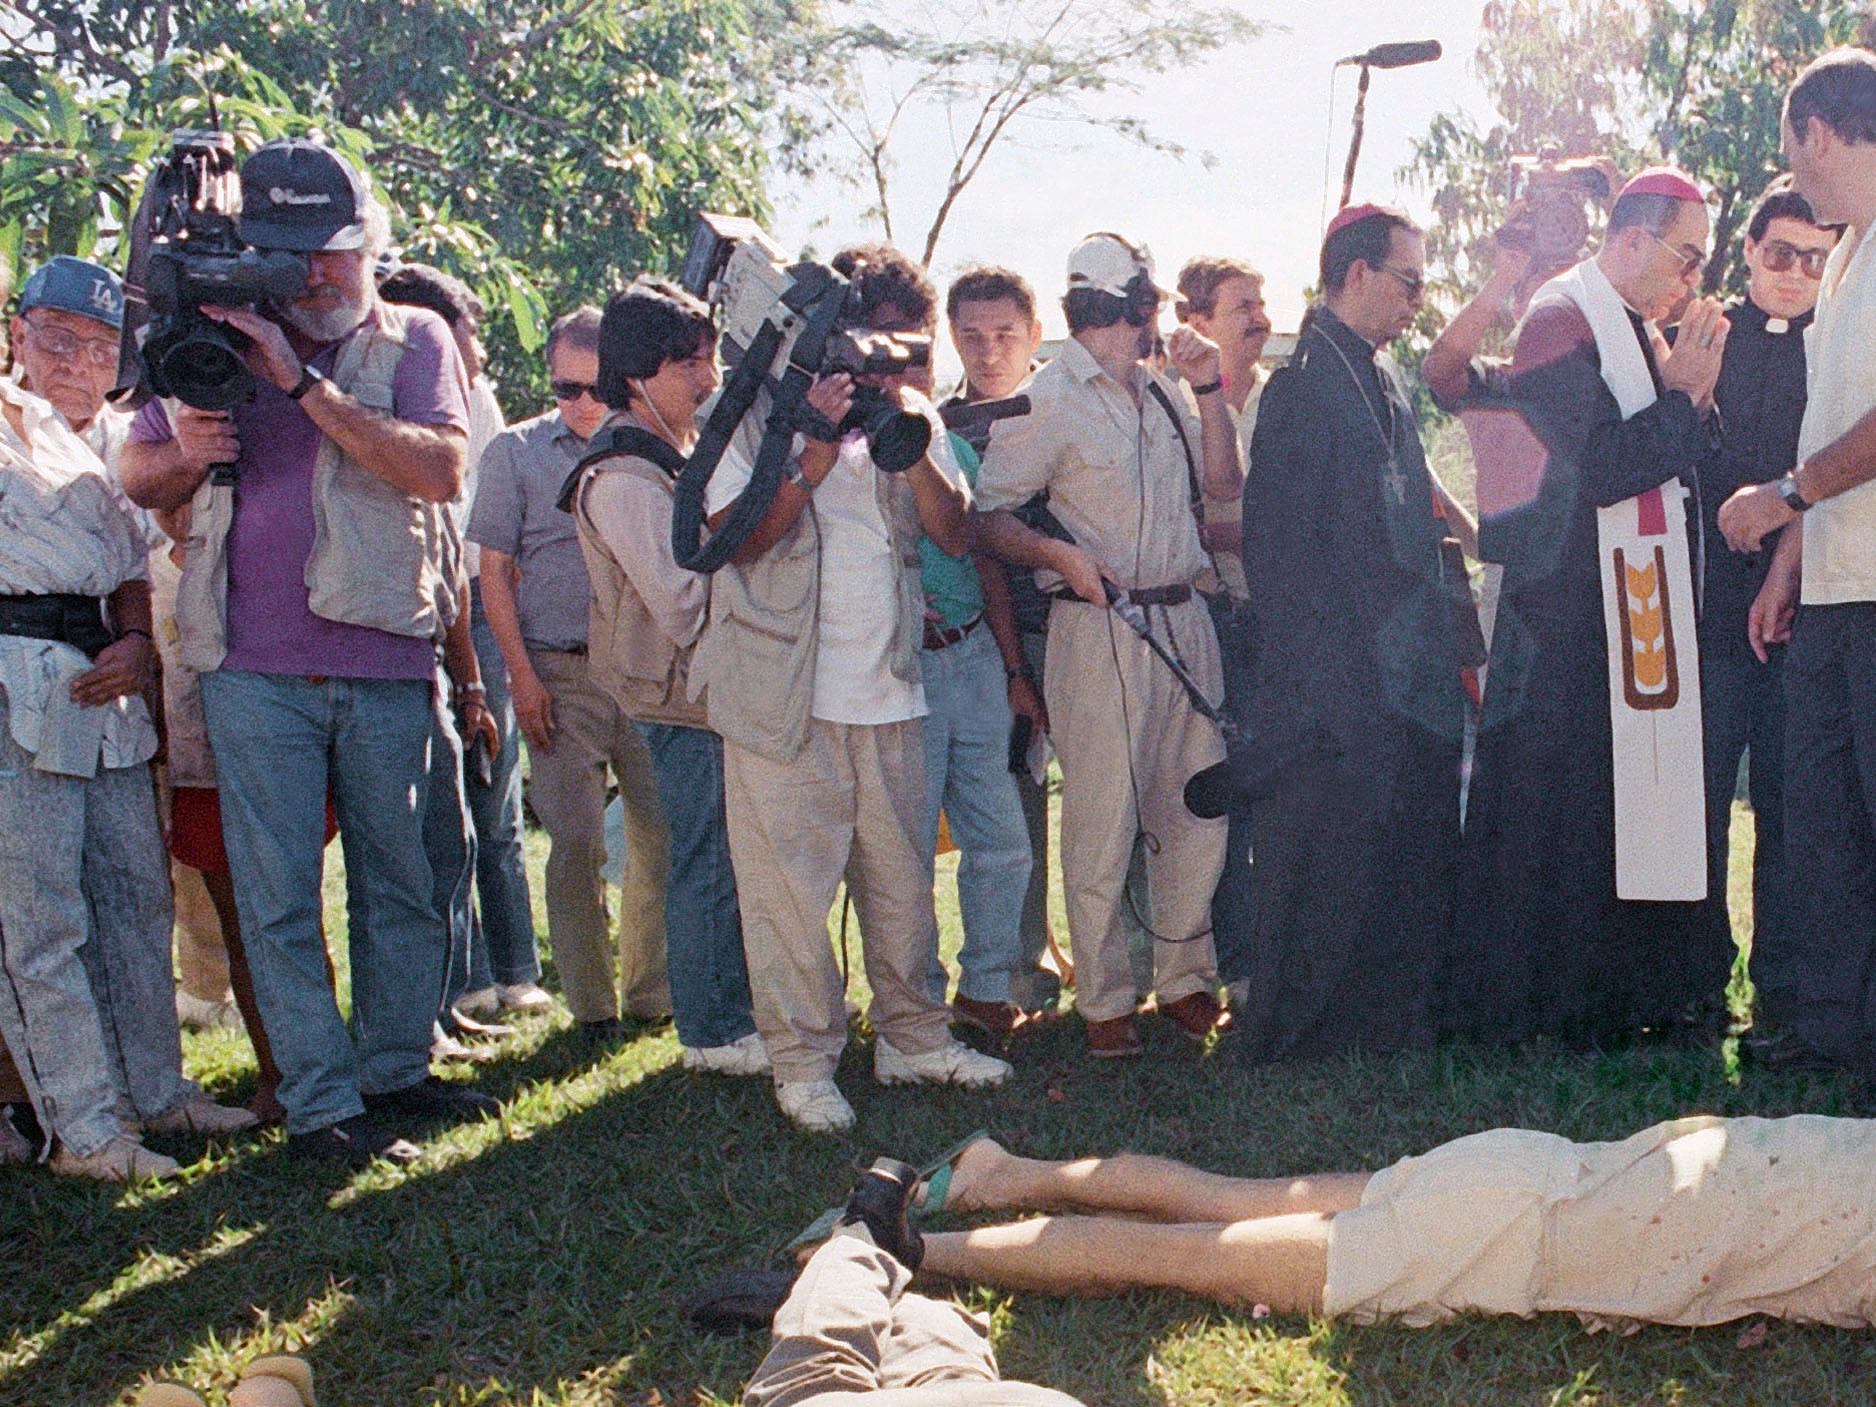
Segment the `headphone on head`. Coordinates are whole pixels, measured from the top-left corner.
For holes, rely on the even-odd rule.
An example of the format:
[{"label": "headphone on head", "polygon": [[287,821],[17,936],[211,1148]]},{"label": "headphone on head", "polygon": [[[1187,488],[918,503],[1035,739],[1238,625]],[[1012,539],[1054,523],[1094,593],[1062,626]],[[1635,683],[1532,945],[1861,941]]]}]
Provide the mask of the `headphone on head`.
[{"label": "headphone on head", "polygon": [[1119,298],[1122,304],[1122,318],[1133,327],[1145,327],[1156,317],[1161,303],[1161,293],[1154,283],[1151,272],[1151,254],[1145,247],[1116,232],[1099,230],[1085,238],[1090,239],[1102,238],[1114,240],[1132,258],[1136,271],[1124,286]]}]

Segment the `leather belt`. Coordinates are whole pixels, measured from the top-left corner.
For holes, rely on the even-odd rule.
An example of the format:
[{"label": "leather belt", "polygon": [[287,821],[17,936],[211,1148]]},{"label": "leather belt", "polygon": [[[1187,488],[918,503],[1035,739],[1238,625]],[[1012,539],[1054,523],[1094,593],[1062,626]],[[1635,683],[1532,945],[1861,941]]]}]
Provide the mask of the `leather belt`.
[{"label": "leather belt", "polygon": [[113,641],[114,636],[104,623],[103,603],[100,598],[80,594],[50,593],[43,594],[0,595],[0,634],[69,643],[93,659]]},{"label": "leather belt", "polygon": [[928,650],[941,650],[961,642],[979,625],[984,617],[979,613],[961,626],[953,628],[941,627],[930,621],[925,622],[923,647]]},{"label": "leather belt", "polygon": [[[1122,596],[1133,604],[1144,606],[1171,606],[1184,604],[1192,599],[1194,591],[1190,584],[1174,584],[1163,586],[1138,588],[1121,592]],[[1052,599],[1082,603],[1083,598],[1071,589],[1064,586],[1047,593]]]}]

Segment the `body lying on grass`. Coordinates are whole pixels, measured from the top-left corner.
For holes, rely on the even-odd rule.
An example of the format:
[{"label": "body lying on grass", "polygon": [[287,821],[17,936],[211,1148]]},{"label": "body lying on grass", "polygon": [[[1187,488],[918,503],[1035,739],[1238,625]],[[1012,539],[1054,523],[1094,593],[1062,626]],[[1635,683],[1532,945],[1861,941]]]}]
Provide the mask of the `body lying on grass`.
[{"label": "body lying on grass", "polygon": [[1466,1136],[1375,1173],[1335,1173],[1290,1179],[1240,1179],[1136,1154],[1055,1163],[1017,1157],[986,1137],[968,1143],[929,1186],[924,1210],[1068,1212],[964,1231],[923,1233],[925,1273],[1046,1294],[1101,1295],[1138,1287],[1171,1287],[1218,1301],[1365,1321],[1386,1317],[1419,1327],[1463,1314],[1576,1313],[1590,1328],[1713,1324],[1755,1314],[1855,1328],[1876,1322],[1876,1121],[1795,1115],[1778,1119],[1694,1117],[1656,1125],[1619,1142],[1577,1143],[1543,1132],[1505,1128]]}]

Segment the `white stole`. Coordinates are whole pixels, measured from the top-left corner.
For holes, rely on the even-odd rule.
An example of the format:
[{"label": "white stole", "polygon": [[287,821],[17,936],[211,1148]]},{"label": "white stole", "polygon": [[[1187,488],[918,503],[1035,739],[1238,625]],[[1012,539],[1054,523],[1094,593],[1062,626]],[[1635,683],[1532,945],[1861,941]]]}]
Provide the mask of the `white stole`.
[{"label": "white stole", "polygon": [[[1598,511],[1599,570],[1608,646],[1613,749],[1616,893],[1623,900],[1694,901],[1706,898],[1708,885],[1700,678],[1695,629],[1695,603],[1684,505],[1689,490],[1672,478],[1658,487]],[[1532,304],[1565,298],[1582,311],[1594,333],[1602,375],[1626,420],[1656,401],[1653,381],[1625,303],[1592,259],[1543,285]]]}]

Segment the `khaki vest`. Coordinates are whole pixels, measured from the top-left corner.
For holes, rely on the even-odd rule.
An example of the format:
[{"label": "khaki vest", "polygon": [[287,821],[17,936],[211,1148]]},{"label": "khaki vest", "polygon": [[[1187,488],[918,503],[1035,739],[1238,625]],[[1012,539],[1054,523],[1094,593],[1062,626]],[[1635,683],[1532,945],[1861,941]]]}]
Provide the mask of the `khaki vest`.
[{"label": "khaki vest", "polygon": [[[311,611],[322,618],[414,638],[439,638],[455,618],[462,570],[461,544],[447,508],[397,489],[356,462],[330,437],[322,437],[313,473],[314,541],[304,570]],[[219,668],[226,652],[227,538],[234,512],[234,487],[205,478],[194,496],[176,610],[183,662],[200,673]],[[408,314],[402,308],[380,303],[373,316],[343,344],[331,379],[338,388],[368,408],[392,415],[394,377],[407,345]]]},{"label": "khaki vest", "polygon": [[[714,575],[707,623],[693,654],[690,675],[693,698],[707,689],[709,727],[727,740],[778,761],[791,762],[805,744],[811,712],[818,641],[820,533],[811,499],[793,527],[775,546],[751,564],[728,564]],[[902,474],[875,473],[876,495],[901,567],[889,667],[896,678],[917,682],[924,606],[917,541],[922,531],[912,490]]]},{"label": "khaki vest", "polygon": [[657,627],[636,587],[590,517],[586,498],[600,476],[617,472],[652,482],[669,498],[672,494],[672,479],[648,460],[619,454],[593,465],[583,474],[572,508],[591,585],[587,667],[589,679],[607,694],[634,720],[702,728],[707,726],[706,704],[689,696],[688,677],[692,647],[680,647]]}]

